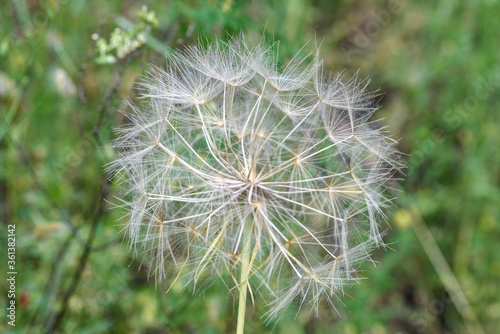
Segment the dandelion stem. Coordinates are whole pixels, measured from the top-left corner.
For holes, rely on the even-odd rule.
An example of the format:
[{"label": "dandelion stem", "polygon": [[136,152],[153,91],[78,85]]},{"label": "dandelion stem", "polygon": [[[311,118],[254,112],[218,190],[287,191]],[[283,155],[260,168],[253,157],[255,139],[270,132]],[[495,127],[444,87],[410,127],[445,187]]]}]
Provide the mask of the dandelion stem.
[{"label": "dandelion stem", "polygon": [[241,256],[241,267],[239,292],[239,302],[237,322],[237,334],[244,334],[244,327],[246,308],[247,291],[248,287],[248,282],[250,267],[251,242],[252,238],[252,232],[253,214],[249,214],[248,218],[246,219],[245,234],[245,241],[243,246],[243,250]]}]

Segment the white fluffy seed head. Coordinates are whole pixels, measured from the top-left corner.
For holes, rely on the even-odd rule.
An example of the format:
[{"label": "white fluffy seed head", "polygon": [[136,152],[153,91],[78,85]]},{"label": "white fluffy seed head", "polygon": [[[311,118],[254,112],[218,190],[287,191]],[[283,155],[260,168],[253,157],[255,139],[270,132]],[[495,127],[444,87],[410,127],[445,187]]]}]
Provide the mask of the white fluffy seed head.
[{"label": "white fluffy seed head", "polygon": [[238,290],[244,242],[251,242],[248,278],[251,295],[258,293],[270,304],[269,316],[277,316],[294,301],[316,307],[321,299],[333,301],[342,294],[344,286],[356,280],[355,270],[360,261],[369,259],[369,252],[373,245],[382,245],[380,223],[385,220],[384,210],[390,203],[384,192],[395,171],[401,167],[394,141],[370,118],[375,110],[371,94],[366,91],[367,82],[355,78],[345,81],[341,75],[324,77],[322,63],[316,55],[312,61],[296,56],[289,63],[278,66],[275,46],[249,46],[242,38],[212,44],[207,47],[194,46],[170,56],[166,69],[152,67],[142,83],[142,103],[131,107],[130,124],[123,128],[114,144],[120,156],[108,167],[121,177],[125,188],[122,203],[128,215],[126,227],[131,245],[136,252],[143,253],[151,274],[158,279],[171,278],[196,285],[215,277],[222,278],[230,290]]}]

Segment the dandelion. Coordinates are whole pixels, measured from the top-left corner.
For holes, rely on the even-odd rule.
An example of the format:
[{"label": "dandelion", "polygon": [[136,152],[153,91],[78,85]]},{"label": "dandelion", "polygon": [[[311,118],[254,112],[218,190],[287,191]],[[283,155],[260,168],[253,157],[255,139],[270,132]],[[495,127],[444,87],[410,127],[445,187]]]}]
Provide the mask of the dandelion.
[{"label": "dandelion", "polygon": [[168,277],[194,287],[213,278],[222,278],[230,292],[239,291],[238,333],[242,333],[247,295],[268,301],[268,317],[279,317],[294,301],[300,306],[307,304],[316,310],[321,299],[333,303],[342,296],[345,286],[357,281],[356,269],[361,261],[368,260],[372,246],[383,244],[380,225],[386,218],[383,210],[392,202],[384,193],[395,172],[401,167],[395,143],[371,117],[377,107],[372,103],[374,95],[367,91],[367,81],[323,74],[323,65],[316,52],[302,58],[298,55],[283,65],[277,61],[277,45],[250,47],[242,37],[226,42],[217,42],[206,47],[192,46],[171,56],[165,69],[152,67],[141,84],[142,103],[131,106],[130,124],[122,128],[114,144],[120,157],[108,167],[122,179],[124,186],[122,204],[128,215],[126,230],[134,252],[143,254],[151,274],[160,280]]}]

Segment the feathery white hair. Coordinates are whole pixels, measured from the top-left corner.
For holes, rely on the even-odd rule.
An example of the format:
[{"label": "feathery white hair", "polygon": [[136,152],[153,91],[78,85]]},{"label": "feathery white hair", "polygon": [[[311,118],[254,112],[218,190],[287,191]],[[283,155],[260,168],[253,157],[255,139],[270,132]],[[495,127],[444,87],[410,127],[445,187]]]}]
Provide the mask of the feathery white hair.
[{"label": "feathery white hair", "polygon": [[[122,179],[126,189],[121,203],[128,215],[126,227],[130,242],[136,252],[144,253],[152,275],[159,279],[171,277],[195,284],[215,276],[221,277],[230,289],[239,289],[239,274],[242,261],[247,261],[249,289],[252,299],[258,290],[271,306],[267,315],[276,316],[293,301],[310,304],[316,308],[321,299],[333,300],[341,295],[345,285],[357,280],[355,270],[360,261],[368,259],[371,246],[383,244],[379,224],[386,219],[383,210],[391,201],[383,194],[395,171],[401,167],[394,140],[388,137],[383,128],[370,119],[375,110],[372,93],[367,92],[368,80],[344,79],[342,75],[324,75],[322,62],[315,51],[304,58],[297,56],[284,65],[277,61],[277,44],[249,47],[242,37],[226,42],[217,42],[206,47],[192,46],[169,57],[166,69],[151,67],[141,85],[142,103],[131,107],[130,124],[123,128],[114,143],[120,157],[108,166]],[[251,251],[248,261],[240,256],[247,241]]]}]

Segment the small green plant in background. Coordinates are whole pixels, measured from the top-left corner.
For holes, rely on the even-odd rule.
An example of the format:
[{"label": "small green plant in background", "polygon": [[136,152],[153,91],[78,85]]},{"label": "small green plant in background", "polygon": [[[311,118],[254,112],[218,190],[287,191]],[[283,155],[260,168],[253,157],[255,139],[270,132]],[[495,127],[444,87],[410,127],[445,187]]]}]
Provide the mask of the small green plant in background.
[{"label": "small green plant in background", "polygon": [[145,44],[147,34],[149,34],[151,30],[158,27],[159,22],[154,11],[148,11],[148,7],[144,5],[137,13],[137,16],[140,21],[138,23],[131,25],[129,29],[124,29],[117,27],[113,30],[110,36],[109,41],[95,33],[91,36],[95,42],[96,46],[96,55],[95,62],[98,64],[112,64],[122,59]]},{"label": "small green plant in background", "polygon": [[383,245],[380,223],[385,221],[384,209],[391,203],[384,193],[396,171],[402,167],[395,143],[371,117],[377,108],[373,101],[373,94],[366,91],[367,82],[324,73],[322,62],[314,51],[309,64],[298,55],[286,64],[278,64],[276,52],[278,44],[250,46],[242,37],[225,43],[217,42],[206,47],[192,46],[169,57],[167,69],[152,67],[141,85],[142,101],[127,114],[132,123],[122,129],[114,144],[120,155],[110,166],[124,184],[124,197],[119,206],[126,209],[128,220],[125,226],[133,252],[142,254],[151,274],[158,279],[173,278],[186,287],[192,282],[194,292],[200,282],[221,277],[229,291],[239,291],[239,307],[237,333],[243,333],[247,294],[254,301],[263,299],[268,305],[268,318],[278,317],[294,302],[317,309],[320,300],[328,300],[333,307],[343,294],[344,286],[357,281],[356,269],[361,261],[369,260],[372,247]]}]

